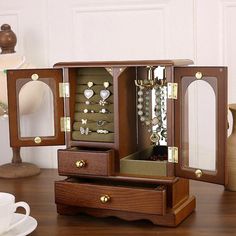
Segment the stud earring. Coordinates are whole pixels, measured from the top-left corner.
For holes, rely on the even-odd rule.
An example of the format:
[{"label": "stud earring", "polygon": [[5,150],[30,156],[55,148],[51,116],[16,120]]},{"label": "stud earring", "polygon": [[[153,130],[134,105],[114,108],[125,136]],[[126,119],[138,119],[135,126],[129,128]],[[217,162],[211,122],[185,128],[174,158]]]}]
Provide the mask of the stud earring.
[{"label": "stud earring", "polygon": [[110,113],[108,109],[103,108],[98,112],[103,114]]},{"label": "stud earring", "polygon": [[93,82],[89,81],[87,84],[88,88],[84,90],[84,96],[86,97],[87,101],[85,101],[85,104],[87,105],[91,104],[90,103],[89,99],[94,95],[94,91],[90,88],[93,86]]},{"label": "stud earring", "polygon": [[84,108],[83,113],[94,113],[94,110],[91,110],[85,109]]},{"label": "stud earring", "polygon": [[87,124],[87,119],[81,119],[82,124]]},{"label": "stud earring", "polygon": [[99,101],[99,105],[103,106],[107,104],[109,103],[105,100],[108,98],[109,98],[110,94],[111,94],[109,90],[107,89],[109,86],[110,85],[109,82],[104,82],[103,85],[105,89],[102,89],[100,92],[100,97],[103,98]]},{"label": "stud earring", "polygon": [[80,133],[83,135],[87,135],[91,132],[88,127],[86,128],[80,127]]}]

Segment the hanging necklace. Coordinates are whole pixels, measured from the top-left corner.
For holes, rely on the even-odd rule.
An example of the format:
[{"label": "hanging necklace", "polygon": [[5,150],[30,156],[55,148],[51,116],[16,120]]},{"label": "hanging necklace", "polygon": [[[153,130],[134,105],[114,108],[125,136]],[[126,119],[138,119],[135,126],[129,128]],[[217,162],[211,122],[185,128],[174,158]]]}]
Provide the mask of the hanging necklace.
[{"label": "hanging necklace", "polygon": [[152,112],[151,102],[150,102],[152,94],[152,90],[148,89],[146,89],[143,87],[139,87],[138,96],[137,112],[139,116],[140,121],[148,128],[148,132],[153,134],[150,137],[152,141],[159,142],[160,139],[165,141],[166,137],[166,129],[165,125],[166,115],[166,86],[157,86],[154,88],[155,94],[154,99],[155,103],[154,108],[154,112]]},{"label": "hanging necklace", "polygon": [[166,81],[164,77],[162,79],[154,78],[153,71],[153,67],[148,67],[148,81],[142,80],[136,80],[135,83],[139,89],[137,93],[138,96],[137,101],[137,112],[141,123],[147,127],[147,132],[151,133],[150,140],[154,143],[159,144],[160,140],[167,142],[167,137],[166,114],[166,102],[167,92]]},{"label": "hanging necklace", "polygon": [[4,72],[2,73],[6,74],[6,71],[12,69],[18,69],[25,63],[26,59],[26,57],[24,56],[22,56],[22,59],[16,66],[12,67],[4,68],[0,68],[0,72]]}]

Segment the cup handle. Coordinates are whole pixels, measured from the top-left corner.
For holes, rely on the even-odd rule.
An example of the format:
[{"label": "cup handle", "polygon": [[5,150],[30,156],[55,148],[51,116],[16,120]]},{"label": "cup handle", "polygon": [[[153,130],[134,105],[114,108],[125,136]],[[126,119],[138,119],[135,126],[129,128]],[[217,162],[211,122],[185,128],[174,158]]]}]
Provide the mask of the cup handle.
[{"label": "cup handle", "polygon": [[18,202],[14,204],[14,213],[18,207],[21,207],[25,209],[25,215],[22,219],[11,225],[9,225],[11,226],[7,229],[10,230],[15,227],[24,222],[28,217],[30,213],[30,209],[29,205],[25,202]]}]

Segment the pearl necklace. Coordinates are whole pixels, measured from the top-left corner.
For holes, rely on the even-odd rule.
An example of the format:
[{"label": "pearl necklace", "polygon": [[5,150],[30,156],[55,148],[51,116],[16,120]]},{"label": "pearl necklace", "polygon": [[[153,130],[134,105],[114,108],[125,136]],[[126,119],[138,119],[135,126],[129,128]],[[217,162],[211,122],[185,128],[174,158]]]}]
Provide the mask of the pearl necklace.
[{"label": "pearl necklace", "polygon": [[[156,143],[160,141],[160,139],[164,141],[166,141],[167,136],[166,119],[166,103],[167,87],[163,85],[159,85],[161,86],[156,86],[154,87],[155,95],[154,116],[152,116],[152,108],[150,108],[150,99],[152,95],[152,89],[145,89],[144,85],[139,87],[138,96],[138,102],[137,106],[138,112],[137,112],[140,118],[140,121],[148,127],[148,132],[153,134],[150,136],[151,141]],[[143,98],[144,93],[145,97]]]}]

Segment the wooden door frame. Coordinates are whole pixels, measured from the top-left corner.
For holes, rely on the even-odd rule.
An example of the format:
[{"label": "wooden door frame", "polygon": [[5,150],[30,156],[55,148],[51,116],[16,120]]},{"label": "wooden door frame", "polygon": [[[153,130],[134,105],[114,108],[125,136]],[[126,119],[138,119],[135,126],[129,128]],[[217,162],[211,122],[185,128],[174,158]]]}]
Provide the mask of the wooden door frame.
[{"label": "wooden door frame", "polygon": [[[63,76],[62,69],[23,69],[19,70],[7,70],[8,96],[9,125],[10,137],[10,146],[13,147],[39,146],[61,145],[65,144],[65,134],[60,131],[60,118],[64,116],[64,99],[59,97],[59,83],[63,83]],[[19,117],[18,99],[19,93],[22,87],[28,82],[32,81],[31,77],[33,74],[37,74],[39,78],[37,80],[45,83],[49,86],[51,90],[53,95],[54,115],[54,124],[55,136],[41,137],[41,142],[37,143],[34,141],[35,137],[27,137],[21,138],[19,134],[20,124],[18,117]],[[54,82],[52,84],[47,78],[52,78]],[[18,83],[19,79],[24,79]]]},{"label": "wooden door frame", "polygon": [[[175,176],[198,180],[215,183],[222,184],[224,185],[226,182],[226,157],[225,159],[226,151],[227,127],[227,67],[176,67],[174,73],[175,82],[178,83],[178,98],[175,102],[175,144],[179,149],[179,159],[178,164],[175,165]],[[212,86],[216,95],[216,161],[216,172],[202,170],[203,174],[200,178],[196,177],[195,172],[197,168],[192,168],[184,166],[184,162],[181,151],[182,149],[182,135],[181,131],[182,115],[181,104],[183,94],[186,90],[187,86],[182,90],[182,77],[190,77],[195,78],[189,84],[198,79],[194,76],[197,72],[201,72],[203,76],[203,80],[209,77],[213,77],[217,78],[216,86]]]}]

